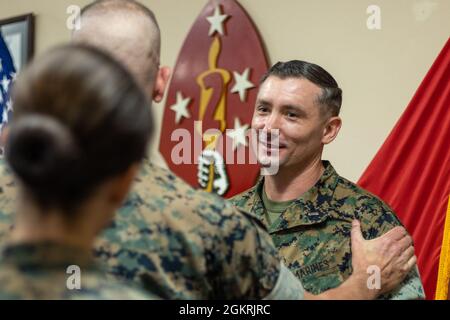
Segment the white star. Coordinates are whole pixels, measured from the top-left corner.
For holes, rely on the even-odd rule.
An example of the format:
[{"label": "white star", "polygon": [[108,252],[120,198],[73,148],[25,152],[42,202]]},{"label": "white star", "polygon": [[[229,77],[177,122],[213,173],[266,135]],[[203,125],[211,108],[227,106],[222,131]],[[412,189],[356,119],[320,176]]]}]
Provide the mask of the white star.
[{"label": "white star", "polygon": [[216,6],[213,15],[206,18],[211,25],[210,26],[209,32],[209,36],[213,35],[216,31],[223,35],[223,24],[224,20],[229,16],[227,15],[221,15],[220,8],[219,6]]},{"label": "white star", "polygon": [[2,87],[3,85],[4,92],[7,92],[10,81],[10,80],[5,77],[7,76],[4,76],[2,81],[1,82]]},{"label": "white star", "polygon": [[241,74],[234,72],[233,73],[235,81],[235,84],[231,90],[231,93],[235,93],[238,92],[241,101],[245,101],[247,89],[249,89],[255,87],[253,83],[248,80],[250,68],[246,68],[244,72]]},{"label": "white star", "polygon": [[11,99],[9,99],[6,104],[7,108],[7,112],[14,110],[12,108],[12,103]]},{"label": "white star", "polygon": [[175,118],[175,122],[178,124],[183,117],[187,118],[191,118],[188,109],[187,111],[187,107],[191,99],[192,98],[183,98],[181,92],[177,91],[177,100],[175,104],[170,107],[170,109],[174,111],[176,113]]},{"label": "white star", "polygon": [[8,123],[8,114],[6,109],[4,107],[2,115],[2,125],[6,123]]},{"label": "white star", "polygon": [[247,146],[247,142],[245,138],[246,132],[249,127],[248,123],[243,126],[242,127],[239,118],[235,118],[234,123],[234,129],[227,129],[226,135],[233,139],[233,150],[234,150],[240,145],[242,145]]}]

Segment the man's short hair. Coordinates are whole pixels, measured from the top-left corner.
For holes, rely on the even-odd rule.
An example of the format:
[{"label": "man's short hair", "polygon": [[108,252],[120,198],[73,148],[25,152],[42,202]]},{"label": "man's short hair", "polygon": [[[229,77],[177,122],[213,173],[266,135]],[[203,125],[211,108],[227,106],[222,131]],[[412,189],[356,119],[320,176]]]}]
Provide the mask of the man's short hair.
[{"label": "man's short hair", "polygon": [[[156,77],[160,62],[160,29],[154,14],[150,9],[137,1],[133,0],[96,0],[82,8],[80,15],[82,27],[79,31],[74,30],[73,37],[73,41],[84,43],[98,47],[114,55],[120,62],[124,63],[141,82],[152,83]],[[115,37],[114,31],[109,31],[109,24],[114,22],[116,18],[130,20],[130,26],[144,26],[135,30],[136,34],[130,34],[128,39],[124,40],[120,37]],[[133,19],[137,16],[143,19],[135,20],[138,24],[133,24]]]},{"label": "man's short hair", "polygon": [[122,8],[126,7],[127,9],[143,13],[152,20],[152,21],[159,30],[159,27],[155,16],[153,12],[148,8],[137,1],[133,0],[96,0],[91,3],[83,7],[80,14],[82,16],[87,13],[100,12],[104,10],[109,10],[112,8]]},{"label": "man's short hair", "polygon": [[291,78],[307,79],[318,86],[322,89],[322,94],[317,98],[317,102],[323,107],[324,114],[328,114],[332,116],[336,116],[339,115],[342,102],[342,91],[339,87],[336,81],[328,72],[318,65],[304,61],[295,60],[284,62],[278,62],[269,69],[262,77],[260,83],[261,84],[270,76],[275,76],[282,79]]},{"label": "man's short hair", "polygon": [[159,25],[153,12],[148,8],[142,4],[137,1],[133,0],[96,0],[91,3],[85,6],[81,9],[80,16],[81,17],[88,15],[92,15],[105,13],[112,10],[128,10],[134,12],[140,13],[144,15],[149,18],[149,19],[156,29],[158,37],[152,46],[154,52],[159,58],[160,52],[160,30]]}]

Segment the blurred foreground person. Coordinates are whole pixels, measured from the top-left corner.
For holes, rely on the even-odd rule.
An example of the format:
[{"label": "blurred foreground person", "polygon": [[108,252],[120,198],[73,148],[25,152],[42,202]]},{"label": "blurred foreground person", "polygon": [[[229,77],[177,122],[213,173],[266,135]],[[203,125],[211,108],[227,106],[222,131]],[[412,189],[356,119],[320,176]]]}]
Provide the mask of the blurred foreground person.
[{"label": "blurred foreground person", "polygon": [[96,234],[110,222],[115,211],[122,203],[138,170],[146,149],[151,131],[151,115],[145,97],[127,71],[108,56],[95,49],[80,45],[71,45],[54,49],[35,61],[19,77],[15,85],[13,98],[15,110],[14,119],[9,131],[6,149],[6,159],[17,181],[17,197],[15,223],[8,242],[4,246],[0,260],[0,299],[146,299],[151,297],[141,292],[124,286],[118,282],[105,279],[103,272],[92,261],[92,248]]}]

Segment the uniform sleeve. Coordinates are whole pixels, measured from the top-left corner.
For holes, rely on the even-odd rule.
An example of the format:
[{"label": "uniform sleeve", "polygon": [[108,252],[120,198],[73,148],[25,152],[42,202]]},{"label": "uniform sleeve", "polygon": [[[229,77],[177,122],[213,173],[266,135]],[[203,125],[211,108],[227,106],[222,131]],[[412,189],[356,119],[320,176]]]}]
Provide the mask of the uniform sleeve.
[{"label": "uniform sleeve", "polygon": [[273,244],[272,239],[260,221],[252,215],[234,207],[227,203],[223,211],[222,216],[224,220],[221,230],[222,246],[219,251],[219,258],[222,262],[217,265],[217,273],[221,275],[217,290],[224,294],[224,299],[262,299],[268,296],[276,287],[282,271],[277,251]]},{"label": "uniform sleeve", "polygon": [[271,292],[263,300],[304,300],[304,289],[301,283],[297,277],[281,262],[280,265],[280,272],[275,286]]},{"label": "uniform sleeve", "polygon": [[389,293],[379,297],[379,299],[394,300],[408,300],[425,299],[425,295],[424,291],[417,266],[411,271],[398,287],[397,289]]},{"label": "uniform sleeve", "polygon": [[[397,226],[403,226],[398,218],[392,210],[387,205],[377,198],[375,197],[365,202],[365,205],[358,210],[361,214],[359,218],[361,222],[363,234],[366,239],[373,239],[382,235]],[[406,277],[395,290],[387,294],[380,296],[379,299],[405,300],[424,299],[425,295],[418,268],[416,266]]]},{"label": "uniform sleeve", "polygon": [[12,225],[13,221],[13,215],[15,208],[15,187],[12,174],[5,163],[4,159],[0,159],[0,240],[3,241],[7,235]]}]

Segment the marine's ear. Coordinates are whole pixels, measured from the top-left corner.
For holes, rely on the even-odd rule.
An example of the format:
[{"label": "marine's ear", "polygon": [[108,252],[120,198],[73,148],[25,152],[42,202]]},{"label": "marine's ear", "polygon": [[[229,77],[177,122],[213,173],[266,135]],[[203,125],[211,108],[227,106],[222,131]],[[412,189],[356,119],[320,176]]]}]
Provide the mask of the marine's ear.
[{"label": "marine's ear", "polygon": [[164,96],[165,91],[171,75],[171,70],[168,66],[163,66],[159,68],[157,75],[153,93],[153,100],[156,102],[160,102]]},{"label": "marine's ear", "polygon": [[322,140],[323,145],[324,144],[328,144],[332,142],[335,139],[339,132],[342,125],[342,121],[340,117],[338,116],[333,116],[335,117],[330,117],[326,122],[324,128]]}]

